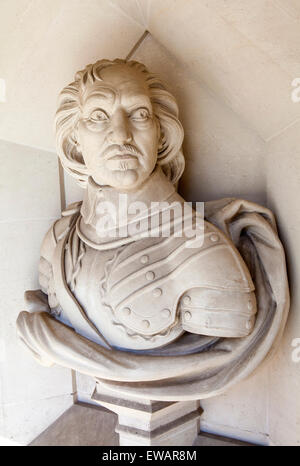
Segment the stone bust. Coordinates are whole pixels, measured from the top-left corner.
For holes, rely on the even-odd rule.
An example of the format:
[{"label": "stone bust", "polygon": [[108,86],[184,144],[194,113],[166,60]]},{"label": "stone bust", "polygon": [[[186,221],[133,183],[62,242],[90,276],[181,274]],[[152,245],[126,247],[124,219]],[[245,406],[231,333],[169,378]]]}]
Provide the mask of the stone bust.
[{"label": "stone bust", "polygon": [[[104,379],[130,383],[143,381],[152,398],[161,396],[161,388],[171,377],[173,381],[169,396],[181,397],[184,383],[173,383],[183,375],[183,363],[188,368],[191,396],[211,396],[253,370],[266,355],[283,328],[288,306],[288,295],[283,251],[277,236],[275,222],[271,212],[250,202],[230,199],[207,203],[200,236],[194,228],[191,235],[177,233],[181,219],[173,204],[182,206],[186,203],[177,192],[177,185],[184,168],[184,157],[182,151],[183,129],[179,120],[177,102],[157,76],[153,75],[139,62],[118,60],[101,60],[77,73],[74,82],[64,88],[60,95],[56,119],[57,150],[63,167],[85,188],[84,201],[68,207],[50,229],[42,244],[39,271],[40,288],[44,295],[26,294],[34,314],[21,313],[18,320],[18,330],[23,341],[43,362],[58,363]],[[164,209],[172,211],[166,223],[161,216],[154,235],[149,235],[149,225],[155,214],[150,203],[163,203]],[[122,221],[124,212],[120,207],[120,198],[130,205],[144,206],[126,213],[126,219]],[[125,367],[127,359],[141,362],[139,375]],[[67,356],[58,351],[58,340],[78,355]],[[103,211],[108,204],[117,214],[118,228],[111,212]],[[154,356],[161,356],[161,370],[154,366]],[[194,219],[199,215],[190,208],[189,215]],[[153,380],[165,380],[158,386],[153,386]],[[170,234],[162,235],[167,222]],[[267,245],[275,251],[271,258]],[[144,220],[148,222],[145,228],[140,227]],[[109,376],[105,362],[109,359]],[[111,362],[114,354],[118,362]]]},{"label": "stone bust", "polygon": [[[183,155],[180,151],[183,135],[175,100],[163,87],[161,82],[135,61],[129,63],[101,61],[88,67],[77,78],[77,83],[63,89],[56,119],[58,142],[63,166],[86,184],[86,194],[74,227],[70,226],[77,214],[66,215],[52,227],[43,244],[40,272],[41,289],[48,295],[52,312],[84,335],[100,342],[97,332],[112,346],[138,350],[151,349],[171,342],[186,330],[193,333],[217,336],[238,337],[248,335],[253,326],[256,307],[253,283],[244,262],[232,243],[218,230],[206,222],[202,247],[184,248],[187,238],[139,238],[135,235],[107,241],[96,233],[101,202],[116,202],[118,193],[125,195],[129,204],[136,200],[147,204],[151,201],[183,202],[174,187],[184,168]],[[54,251],[57,245],[52,238],[60,238],[66,230],[68,251],[79,250],[80,259],[73,256],[65,266],[66,281],[93,326],[76,323],[70,310],[63,306],[55,285],[56,279],[52,273]],[[70,258],[67,250],[64,261]]]}]

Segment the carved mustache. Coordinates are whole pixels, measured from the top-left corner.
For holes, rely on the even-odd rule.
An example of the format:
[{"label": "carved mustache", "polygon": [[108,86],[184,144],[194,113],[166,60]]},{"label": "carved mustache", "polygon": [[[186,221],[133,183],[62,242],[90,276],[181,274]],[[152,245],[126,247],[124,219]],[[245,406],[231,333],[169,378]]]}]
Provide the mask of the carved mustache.
[{"label": "carved mustache", "polygon": [[103,156],[107,159],[116,155],[123,154],[128,154],[128,153],[132,154],[136,156],[141,156],[142,154],[135,146],[128,144],[126,144],[120,145],[115,144],[110,146],[104,151]]}]

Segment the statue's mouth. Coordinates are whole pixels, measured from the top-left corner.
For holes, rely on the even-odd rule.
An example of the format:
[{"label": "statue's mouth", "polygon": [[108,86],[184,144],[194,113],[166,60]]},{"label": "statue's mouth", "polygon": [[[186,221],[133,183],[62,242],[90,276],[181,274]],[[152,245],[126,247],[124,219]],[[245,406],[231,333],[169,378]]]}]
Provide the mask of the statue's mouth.
[{"label": "statue's mouth", "polygon": [[126,153],[115,153],[115,154],[108,158],[106,164],[107,168],[114,171],[116,170],[119,171],[125,171],[135,169],[137,169],[139,165],[139,161],[137,156],[132,154]]},{"label": "statue's mouth", "polygon": [[110,157],[109,156],[109,160],[123,160],[121,161],[136,159],[138,158],[135,155],[126,153],[123,154],[121,153],[114,155]]},{"label": "statue's mouth", "polygon": [[136,159],[143,154],[134,146],[130,144],[124,144],[120,145],[116,144],[114,144],[110,146],[106,148],[106,149],[103,153],[103,157],[107,160],[123,160]]}]

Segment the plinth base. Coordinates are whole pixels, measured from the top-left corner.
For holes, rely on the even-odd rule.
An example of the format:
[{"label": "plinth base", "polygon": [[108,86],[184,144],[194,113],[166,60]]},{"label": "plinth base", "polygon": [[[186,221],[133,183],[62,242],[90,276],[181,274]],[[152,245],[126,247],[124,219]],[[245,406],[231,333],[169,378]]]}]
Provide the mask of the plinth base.
[{"label": "plinth base", "polygon": [[138,445],[167,446],[192,446],[199,432],[200,418],[203,409],[199,407],[199,401],[186,401],[172,402],[144,400],[134,397],[127,397],[108,390],[99,382],[97,382],[92,399],[118,415],[118,423],[115,430],[119,435],[119,444],[122,446]]},{"label": "plinth base", "polygon": [[[78,402],[65,412],[51,425],[35,439],[29,445],[35,446],[119,446],[119,440],[115,430],[117,423],[117,415],[103,407],[98,406],[85,403]],[[193,445],[194,447],[211,446],[249,446],[251,444],[234,439],[202,432],[197,437]],[[182,446],[180,440],[176,446]]]}]

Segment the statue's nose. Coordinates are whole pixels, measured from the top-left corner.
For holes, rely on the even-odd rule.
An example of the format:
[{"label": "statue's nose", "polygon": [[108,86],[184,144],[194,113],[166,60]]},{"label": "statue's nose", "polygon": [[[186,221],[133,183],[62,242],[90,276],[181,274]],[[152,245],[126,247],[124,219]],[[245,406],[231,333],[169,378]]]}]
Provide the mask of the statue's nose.
[{"label": "statue's nose", "polygon": [[117,144],[121,144],[128,143],[132,141],[132,134],[130,128],[130,124],[127,116],[124,111],[120,109],[111,117],[111,123],[109,135],[110,142]]}]

